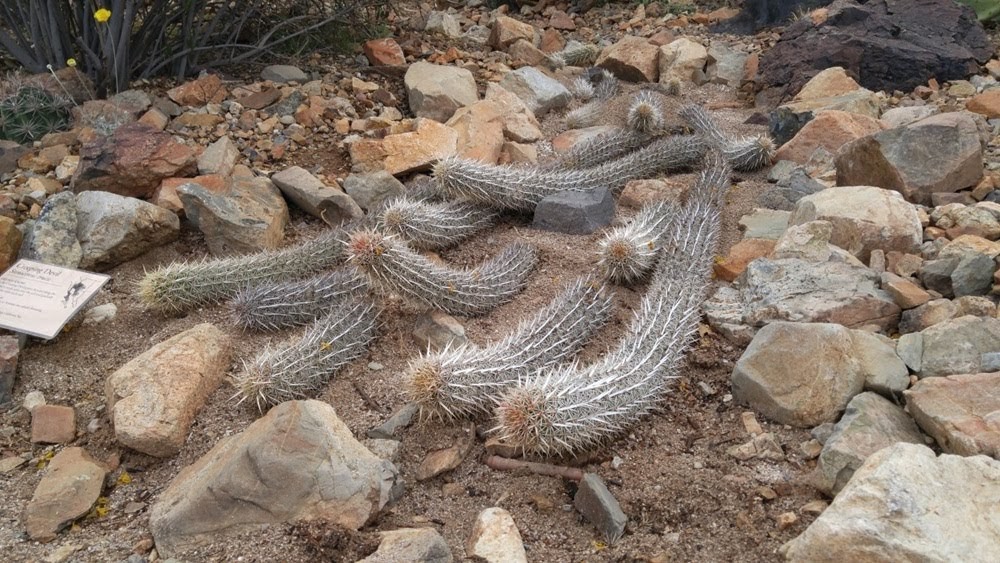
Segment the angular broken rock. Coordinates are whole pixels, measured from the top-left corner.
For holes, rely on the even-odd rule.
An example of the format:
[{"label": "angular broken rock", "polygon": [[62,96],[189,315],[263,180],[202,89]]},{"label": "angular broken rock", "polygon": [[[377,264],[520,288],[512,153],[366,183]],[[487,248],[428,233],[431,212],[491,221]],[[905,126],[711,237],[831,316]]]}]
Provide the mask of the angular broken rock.
[{"label": "angular broken rock", "polygon": [[116,439],[125,446],[156,457],[168,457],[177,453],[183,445],[196,415],[212,392],[220,385],[229,367],[232,351],[229,337],[212,324],[203,323],[162,342],[151,348],[116,371],[104,382],[108,410],[114,427]]},{"label": "angular broken rock", "polygon": [[436,350],[442,349],[447,346],[456,347],[467,342],[464,326],[455,318],[439,310],[431,310],[418,317],[412,333],[413,340],[421,349]]},{"label": "angular broken rock", "polygon": [[462,435],[458,438],[453,446],[433,451],[428,454],[417,468],[415,475],[416,481],[423,481],[453,470],[459,466],[469,454],[475,442],[475,427],[470,423],[462,430]]},{"label": "angular broken rock", "polygon": [[356,563],[451,563],[453,559],[450,549],[445,541],[434,528],[404,528],[381,533],[381,541],[376,552]]},{"label": "angular broken rock", "polygon": [[176,240],[180,231],[180,222],[176,214],[169,210],[138,199],[121,196],[106,192],[93,191],[80,193],[77,197],[77,238],[81,247],[82,256],[79,268],[91,270],[105,270],[137,257],[150,250]]},{"label": "angular broken rock", "polygon": [[624,533],[628,518],[621,509],[620,505],[599,476],[592,473],[586,473],[580,482],[579,487],[574,497],[574,507],[590,522],[597,528],[609,545],[615,543]]},{"label": "angular broken rock", "polygon": [[283,239],[285,226],[289,219],[287,205],[280,192],[268,178],[234,176],[228,179],[228,190],[217,194],[196,183],[186,183],[176,189],[183,204],[186,216],[202,233],[211,252],[216,255],[227,255],[257,252],[277,248]]},{"label": "angular broken rock", "polygon": [[46,404],[38,406],[32,410],[31,441],[35,443],[59,444],[72,442],[76,436],[76,415],[75,410],[72,406],[54,405]]},{"label": "angular broken rock", "polygon": [[562,108],[568,105],[572,97],[568,89],[559,82],[533,67],[523,67],[506,74],[499,84],[503,88],[517,95],[536,116],[540,116],[551,110]]},{"label": "angular broken rock", "polygon": [[659,79],[658,66],[658,59],[660,48],[644,38],[630,35],[626,35],[616,43],[603,50],[596,62],[596,66],[607,70],[622,80],[633,82],[655,82]]},{"label": "angular broken rock", "polygon": [[305,169],[297,166],[293,166],[272,175],[271,180],[281,191],[284,195],[306,213],[322,219],[333,226],[364,216],[360,206],[347,194],[335,187],[329,187]]},{"label": "angular broken rock", "polygon": [[778,552],[788,561],[930,561],[992,562],[1000,559],[1000,518],[996,517],[1000,499],[1000,462],[984,456],[964,457],[945,454],[938,457],[926,446],[898,442],[870,456],[828,507],[801,535],[783,545]]},{"label": "angular broken rock", "polygon": [[923,379],[905,393],[909,412],[923,430],[933,437],[945,452],[967,456],[987,455],[1000,460],[1000,373],[977,373]]},{"label": "angular broken rock", "polygon": [[458,108],[478,101],[478,93],[474,77],[469,70],[452,66],[437,65],[420,61],[409,66],[404,77],[404,83],[410,108],[417,117],[426,117],[442,123],[446,122]]},{"label": "angular broken rock", "polygon": [[406,189],[402,182],[386,171],[382,170],[367,174],[352,174],[344,179],[344,190],[363,210],[370,211],[378,209],[384,201],[403,195]]},{"label": "angular broken rock", "polygon": [[983,354],[1000,351],[1000,319],[978,317],[968,315],[938,323],[922,331],[922,343],[921,368],[917,375],[921,378],[981,372]]},{"label": "angular broken rock", "polygon": [[384,156],[383,166],[390,174],[398,175],[427,170],[438,160],[456,154],[458,139],[458,131],[431,119],[419,118],[414,123],[414,131],[390,135],[384,138],[381,143]]},{"label": "angular broken rock", "polygon": [[217,174],[224,176],[228,176],[232,171],[239,156],[239,149],[229,136],[222,136],[216,141],[209,145],[197,159],[198,172],[200,175]]},{"label": "angular broken rock", "polygon": [[358,442],[330,405],[315,400],[285,402],[277,406],[237,435],[225,438],[193,464],[183,469],[160,496],[150,513],[150,527],[159,553],[165,557],[214,542],[224,535],[258,529],[260,525],[321,518],[343,527],[357,529],[373,519],[386,504],[398,498],[402,485],[393,463],[379,459]]},{"label": "angular broken rock", "polygon": [[762,433],[753,437],[749,442],[731,447],[727,449],[727,454],[739,460],[743,461],[753,459],[759,459],[775,461],[781,461],[786,458],[780,444],[773,433]]},{"label": "angular broken rock", "polygon": [[501,508],[493,507],[480,512],[465,545],[467,556],[475,557],[490,563],[527,563],[527,557],[519,531],[510,513]]},{"label": "angular broken rock", "polygon": [[105,475],[105,468],[79,447],[70,447],[61,451],[52,459],[27,506],[25,513],[25,527],[28,534],[33,540],[44,542],[53,541],[57,536],[58,532],[89,511],[100,495]]},{"label": "angular broken rock", "polygon": [[829,494],[836,495],[847,483],[855,472],[869,456],[883,448],[899,442],[923,445],[923,437],[913,420],[901,408],[876,393],[866,392],[854,397],[848,405],[842,418],[834,427],[834,431],[826,441],[820,454],[818,462],[819,488]]}]

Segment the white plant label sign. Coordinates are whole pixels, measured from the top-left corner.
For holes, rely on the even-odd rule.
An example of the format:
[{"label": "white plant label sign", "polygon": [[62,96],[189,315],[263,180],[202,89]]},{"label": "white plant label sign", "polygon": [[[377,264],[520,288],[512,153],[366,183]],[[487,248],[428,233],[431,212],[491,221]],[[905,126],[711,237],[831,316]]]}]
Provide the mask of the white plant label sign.
[{"label": "white plant label sign", "polygon": [[76,314],[110,278],[109,276],[21,259],[0,276],[0,327],[46,339],[54,338],[70,318]]}]

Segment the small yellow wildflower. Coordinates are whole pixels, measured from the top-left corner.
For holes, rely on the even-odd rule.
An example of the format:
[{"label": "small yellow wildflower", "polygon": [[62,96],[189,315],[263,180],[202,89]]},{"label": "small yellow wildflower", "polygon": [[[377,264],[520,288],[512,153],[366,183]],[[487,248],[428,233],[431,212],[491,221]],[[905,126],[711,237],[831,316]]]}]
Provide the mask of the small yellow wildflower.
[{"label": "small yellow wildflower", "polygon": [[66,64],[69,67],[75,67],[77,66],[77,62],[74,58],[71,58],[67,59]]},{"label": "small yellow wildflower", "polygon": [[112,12],[105,8],[101,8],[94,13],[94,19],[99,23],[105,23],[111,18]]}]

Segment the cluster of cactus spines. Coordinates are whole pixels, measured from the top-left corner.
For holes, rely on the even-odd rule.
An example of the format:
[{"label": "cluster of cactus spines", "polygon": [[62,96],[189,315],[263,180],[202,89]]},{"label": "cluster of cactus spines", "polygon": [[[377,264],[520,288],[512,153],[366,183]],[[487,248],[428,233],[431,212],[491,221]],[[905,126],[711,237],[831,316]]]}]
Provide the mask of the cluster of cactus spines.
[{"label": "cluster of cactus spines", "polygon": [[633,95],[627,116],[627,122],[629,129],[640,133],[655,134],[662,131],[665,123],[664,110],[660,101],[656,94],[649,90],[641,90]]},{"label": "cluster of cactus spines", "polygon": [[649,289],[626,335],[618,347],[599,361],[582,369],[574,365],[545,369],[511,387],[501,398],[496,411],[498,423],[494,430],[503,442],[529,453],[557,456],[570,455],[588,450],[618,436],[654,407],[668,389],[695,334],[700,316],[700,308],[709,284],[709,274],[718,234],[721,195],[728,186],[728,172],[723,158],[712,159],[712,169],[702,175],[692,197],[677,216],[665,238],[668,242]]},{"label": "cluster of cactus spines", "polygon": [[438,250],[454,246],[471,236],[495,224],[498,216],[496,211],[481,204],[464,201],[428,202],[402,197],[392,202],[382,210],[379,220],[379,228],[389,235],[398,235],[414,248],[429,250]]},{"label": "cluster of cactus spines", "polygon": [[575,78],[571,86],[571,92],[574,97],[584,102],[591,100],[596,94],[594,84],[590,81],[588,77],[583,76]]},{"label": "cluster of cactus spines", "polygon": [[472,269],[456,269],[439,265],[400,242],[375,231],[362,230],[353,233],[347,247],[348,261],[366,276],[372,288],[382,294],[396,293],[409,300],[456,315],[471,316],[482,314],[512,299],[525,287],[528,277],[537,263],[537,253],[533,247],[519,243],[507,246],[492,258]]},{"label": "cluster of cactus spines", "polygon": [[145,305],[153,309],[167,311],[186,311],[202,305],[221,302],[233,298],[241,289],[266,283],[303,278],[328,269],[343,262],[346,228],[337,228],[323,233],[314,239],[274,251],[192,262],[177,262],[146,273],[139,283],[137,293]]},{"label": "cluster of cactus spines", "polygon": [[609,101],[618,93],[620,86],[618,79],[611,73],[603,69],[597,69],[588,74],[588,79],[593,85],[593,93],[588,102],[566,114],[565,121],[568,128],[581,128],[595,125],[606,116]]},{"label": "cluster of cactus spines", "polygon": [[679,110],[678,115],[688,123],[694,131],[706,138],[711,145],[722,153],[728,161],[732,169],[739,171],[750,172],[771,164],[775,148],[772,140],[766,134],[757,137],[735,138],[726,135],[710,116],[704,108],[695,104],[689,104]]},{"label": "cluster of cactus spines", "polygon": [[251,400],[261,413],[269,407],[288,400],[311,398],[323,388],[338,370],[364,353],[374,336],[376,325],[376,313],[374,305],[356,300],[343,300],[326,315],[318,319],[300,336],[279,346],[270,346],[244,365],[242,371],[232,377],[238,403]]},{"label": "cluster of cactus spines", "polygon": [[235,323],[244,330],[275,331],[307,324],[327,314],[343,300],[361,293],[367,289],[367,281],[352,269],[342,268],[301,280],[262,284],[241,290],[230,303]]},{"label": "cluster of cactus spines", "polygon": [[473,160],[451,157],[438,161],[434,173],[442,192],[482,203],[495,208],[530,211],[546,196],[565,191],[588,191],[604,186],[618,194],[628,181],[689,168],[701,161],[708,147],[704,140],[697,136],[674,136],[658,138],[643,148],[634,151],[620,158],[592,168],[573,170],[549,170],[536,167],[517,167],[506,165],[489,165]]},{"label": "cluster of cactus spines", "polygon": [[64,129],[69,125],[68,101],[36,86],[22,86],[11,94],[0,101],[0,138],[11,140],[24,144],[29,144],[42,138],[45,134]]},{"label": "cluster of cactus spines", "polygon": [[600,54],[601,49],[598,45],[576,43],[567,45],[564,49],[547,57],[548,66],[554,70],[569,66],[586,66],[594,63]]},{"label": "cluster of cactus spines", "polygon": [[569,361],[607,320],[611,311],[611,300],[600,284],[592,278],[581,278],[562,291],[552,302],[531,318],[521,322],[513,332],[501,340],[481,348],[467,345],[431,353],[412,362],[406,376],[410,396],[420,408],[422,417],[436,417],[442,419],[471,418],[490,414],[501,394],[509,387],[538,369]]},{"label": "cluster of cactus spines", "polygon": [[659,200],[646,205],[625,225],[618,227],[607,233],[599,244],[599,267],[612,282],[622,284],[632,283],[644,277],[653,269],[662,246],[661,239],[669,229],[679,210],[679,204],[672,201]]}]

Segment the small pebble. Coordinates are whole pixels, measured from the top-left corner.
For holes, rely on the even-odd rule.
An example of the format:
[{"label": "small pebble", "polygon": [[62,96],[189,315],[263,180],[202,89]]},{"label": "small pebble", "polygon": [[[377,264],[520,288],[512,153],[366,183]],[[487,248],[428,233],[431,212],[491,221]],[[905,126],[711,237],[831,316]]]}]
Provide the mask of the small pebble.
[{"label": "small pebble", "polygon": [[378,362],[370,362],[368,365],[368,369],[369,369],[373,371],[379,371],[383,369],[384,369],[384,365]]},{"label": "small pebble", "polygon": [[696,469],[701,469],[704,467],[703,463],[699,461],[695,461],[693,464],[693,468]]},{"label": "small pebble", "polygon": [[795,524],[799,520],[796,514],[792,512],[786,512],[781,514],[776,517],[776,521],[777,525],[779,531],[784,530],[790,527]]},{"label": "small pebble", "polygon": [[618,469],[624,462],[624,460],[618,456],[614,456],[611,462],[611,467],[614,469]]},{"label": "small pebble", "polygon": [[34,410],[35,407],[47,404],[46,400],[42,392],[38,391],[32,391],[27,393],[22,404],[25,409],[30,412]]}]

